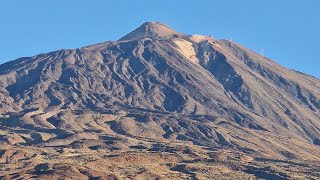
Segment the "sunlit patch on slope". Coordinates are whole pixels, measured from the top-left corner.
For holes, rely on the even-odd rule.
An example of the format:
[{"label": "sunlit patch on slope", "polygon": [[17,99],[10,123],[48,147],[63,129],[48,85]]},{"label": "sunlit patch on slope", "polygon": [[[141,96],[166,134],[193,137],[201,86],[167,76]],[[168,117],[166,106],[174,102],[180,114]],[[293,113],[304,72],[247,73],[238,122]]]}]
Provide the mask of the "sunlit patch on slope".
[{"label": "sunlit patch on slope", "polygon": [[195,34],[195,35],[190,36],[190,39],[195,42],[198,43],[206,41],[211,42],[215,41],[215,39],[213,37],[209,36],[204,36]]},{"label": "sunlit patch on slope", "polygon": [[172,41],[178,46],[177,50],[188,59],[188,60],[194,64],[199,64],[199,61],[197,57],[196,56],[196,52],[193,44],[190,42],[186,40],[179,38],[177,38]]}]

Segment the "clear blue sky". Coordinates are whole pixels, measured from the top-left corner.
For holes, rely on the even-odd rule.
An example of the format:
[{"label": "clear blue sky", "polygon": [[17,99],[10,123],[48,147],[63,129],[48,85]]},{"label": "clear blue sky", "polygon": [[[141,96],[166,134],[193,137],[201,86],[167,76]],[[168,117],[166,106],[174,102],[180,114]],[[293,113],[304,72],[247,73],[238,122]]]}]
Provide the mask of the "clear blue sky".
[{"label": "clear blue sky", "polygon": [[320,1],[316,0],[209,0],[200,0],[194,1],[186,0],[70,0],[2,0],[0,4],[0,64],[24,56],[30,56],[45,52],[66,48],[75,48],[110,40],[116,40],[133,30],[145,21],[160,21],[172,27],[178,31],[188,34],[195,34],[212,35],[219,39],[230,39],[249,48],[258,52],[264,51],[264,55],[287,67],[320,77],[320,60],[319,56],[320,28]]}]

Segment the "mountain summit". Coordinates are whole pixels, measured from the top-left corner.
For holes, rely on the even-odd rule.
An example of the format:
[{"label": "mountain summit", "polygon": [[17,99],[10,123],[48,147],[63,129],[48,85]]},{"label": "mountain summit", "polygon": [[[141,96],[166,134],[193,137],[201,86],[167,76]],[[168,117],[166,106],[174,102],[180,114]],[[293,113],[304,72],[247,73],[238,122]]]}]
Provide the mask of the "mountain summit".
[{"label": "mountain summit", "polygon": [[173,37],[176,36],[182,35],[174,30],[168,26],[159,22],[145,22],[138,28],[132,32],[125,36],[120,39],[119,40],[119,41],[123,41],[136,40],[145,38],[158,39],[168,39]]},{"label": "mountain summit", "polygon": [[209,36],[189,35],[177,32],[166,25],[156,22],[147,22],[121,39],[76,49],[62,50],[19,59],[0,65],[0,178],[75,178],[86,179],[90,178],[183,179],[225,179],[244,178],[287,179],[300,177],[304,179],[317,179],[320,175],[320,80],[312,76],[288,69],[238,44],[225,40],[218,40]]}]

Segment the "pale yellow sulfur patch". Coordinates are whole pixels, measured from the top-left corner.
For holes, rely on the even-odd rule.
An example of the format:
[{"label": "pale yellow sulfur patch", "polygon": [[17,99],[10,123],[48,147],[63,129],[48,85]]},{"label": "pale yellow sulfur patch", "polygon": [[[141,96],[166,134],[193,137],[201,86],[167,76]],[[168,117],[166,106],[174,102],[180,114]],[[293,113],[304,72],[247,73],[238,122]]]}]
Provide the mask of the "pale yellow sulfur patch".
[{"label": "pale yellow sulfur patch", "polygon": [[174,42],[178,47],[178,49],[176,49],[187,58],[191,62],[195,64],[199,64],[199,60],[197,59],[195,50],[192,43],[191,42],[178,38],[180,39],[175,39],[173,40]]}]

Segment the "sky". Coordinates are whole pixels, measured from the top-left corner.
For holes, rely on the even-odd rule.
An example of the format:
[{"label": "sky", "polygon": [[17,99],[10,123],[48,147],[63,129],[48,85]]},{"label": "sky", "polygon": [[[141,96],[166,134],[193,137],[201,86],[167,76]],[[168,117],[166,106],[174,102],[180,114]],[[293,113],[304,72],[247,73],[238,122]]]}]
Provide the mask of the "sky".
[{"label": "sky", "polygon": [[178,31],[187,34],[211,35],[218,39],[228,39],[247,47],[268,57],[285,66],[320,78],[320,59],[318,55],[320,38],[320,1],[316,0],[215,0],[199,0],[195,1],[187,0],[93,0],[46,0],[2,0],[0,4],[0,64],[22,57],[32,56],[41,53],[62,49],[77,48],[101,42],[116,40],[127,34],[147,21],[156,21],[164,23]]}]

